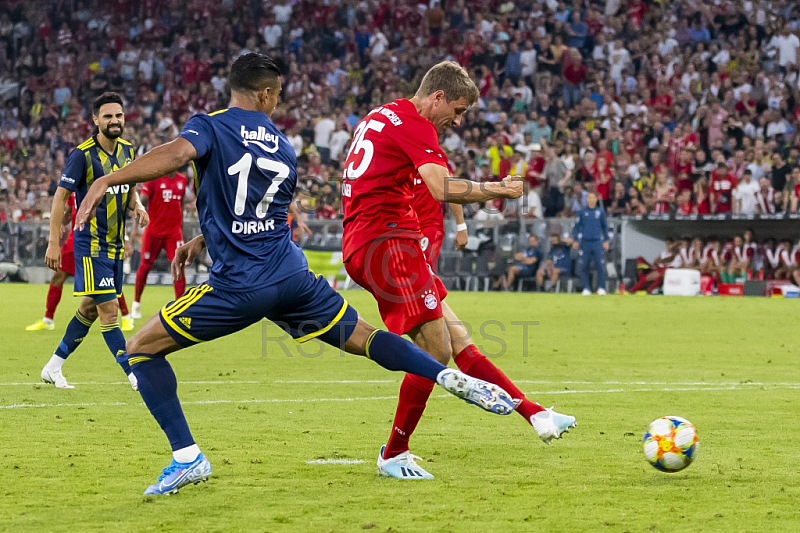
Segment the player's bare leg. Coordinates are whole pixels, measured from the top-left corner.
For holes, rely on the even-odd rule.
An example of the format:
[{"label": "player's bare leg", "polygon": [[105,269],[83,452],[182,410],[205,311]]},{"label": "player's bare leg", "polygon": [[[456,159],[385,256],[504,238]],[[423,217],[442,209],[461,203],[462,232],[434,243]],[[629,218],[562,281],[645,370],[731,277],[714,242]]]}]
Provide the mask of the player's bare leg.
[{"label": "player's bare leg", "polygon": [[536,283],[537,289],[542,290],[544,287],[544,281],[546,273],[551,272],[548,268],[549,265],[546,263],[544,268],[538,269],[536,275]]},{"label": "player's bare leg", "polygon": [[552,288],[550,289],[554,292],[555,292],[555,288],[557,285],[561,274],[561,270],[558,268],[553,267],[551,271],[551,273],[550,277]]},{"label": "player's bare leg", "polygon": [[513,284],[520,272],[520,266],[514,265],[509,269],[506,284],[507,290],[513,290]]},{"label": "player's bare leg", "polygon": [[62,287],[69,276],[69,273],[59,270],[54,273],[52,278],[50,284],[57,287]]}]

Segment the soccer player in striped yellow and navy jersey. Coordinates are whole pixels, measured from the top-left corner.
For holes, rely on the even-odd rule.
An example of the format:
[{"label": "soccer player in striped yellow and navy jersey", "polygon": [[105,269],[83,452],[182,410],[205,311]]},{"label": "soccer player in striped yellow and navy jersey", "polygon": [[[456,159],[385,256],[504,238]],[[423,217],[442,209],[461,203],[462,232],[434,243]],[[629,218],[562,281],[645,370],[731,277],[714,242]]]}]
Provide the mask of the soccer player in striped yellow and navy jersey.
[{"label": "soccer player in striped yellow and navy jersey", "polygon": [[[94,321],[99,317],[103,336],[114,357],[125,352],[125,339],[119,327],[118,316],[119,305],[117,299],[122,293],[125,226],[127,211],[132,208],[139,225],[147,225],[148,218],[135,189],[125,184],[108,189],[93,219],[82,229],[74,228],[74,254],[75,260],[74,295],[82,297],[78,310],[66,329],[65,335],[41,374],[43,380],[60,388],[70,388],[61,370],[63,363],[85,337]],[[71,152],[65,165],[53,202],[51,213],[50,239],[45,258],[48,267],[57,271],[62,259],[59,245],[60,227],[67,198],[74,192],[78,208],[90,185],[97,179],[127,165],[134,159],[134,147],[122,138],[125,120],[122,97],[116,93],[104,93],[93,101],[93,120],[99,131]],[[135,377],[131,374],[127,362],[123,361],[121,365],[136,389]]]}]

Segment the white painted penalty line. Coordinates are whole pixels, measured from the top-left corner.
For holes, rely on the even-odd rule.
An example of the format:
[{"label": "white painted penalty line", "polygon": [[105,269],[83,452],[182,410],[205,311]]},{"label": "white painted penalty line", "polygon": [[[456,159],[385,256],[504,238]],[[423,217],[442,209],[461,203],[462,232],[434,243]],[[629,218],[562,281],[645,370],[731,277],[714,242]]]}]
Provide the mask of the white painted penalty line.
[{"label": "white painted penalty line", "polygon": [[[635,392],[674,392],[697,391],[729,391],[746,390],[751,387],[744,387],[739,384],[733,384],[728,386],[710,387],[676,387],[654,388],[625,388],[603,389],[570,390],[533,391],[524,394],[530,396],[572,394],[601,394]],[[368,401],[397,400],[396,395],[384,396],[340,398],[260,399],[232,400],[225,399],[213,400],[185,401],[183,405],[245,404],[296,403],[343,402]],[[102,407],[136,405],[141,405],[141,402],[83,402],[81,403],[52,403],[32,404],[24,403],[20,404],[0,405],[0,409],[45,408],[56,407],[89,407],[98,406]],[[778,385],[774,384],[763,387],[768,390],[785,389],[800,389],[800,384]],[[432,396],[438,398],[446,398],[451,396],[449,393]]]},{"label": "white painted penalty line", "polygon": [[[564,381],[542,380],[512,380],[516,383],[548,385],[606,385],[649,386],[665,385],[674,386],[728,386],[732,385],[741,386],[800,386],[800,382],[719,382],[697,381],[676,382],[662,381]],[[272,381],[266,380],[207,380],[205,381],[178,381],[183,385],[231,385],[294,384],[343,384],[347,385],[364,384],[398,384],[400,380],[276,380]],[[120,385],[130,385],[128,381],[102,382],[91,381],[93,382],[69,382],[75,385],[113,386]],[[24,386],[45,385],[42,381],[37,382],[12,382],[0,383],[0,387],[5,386]]]}]

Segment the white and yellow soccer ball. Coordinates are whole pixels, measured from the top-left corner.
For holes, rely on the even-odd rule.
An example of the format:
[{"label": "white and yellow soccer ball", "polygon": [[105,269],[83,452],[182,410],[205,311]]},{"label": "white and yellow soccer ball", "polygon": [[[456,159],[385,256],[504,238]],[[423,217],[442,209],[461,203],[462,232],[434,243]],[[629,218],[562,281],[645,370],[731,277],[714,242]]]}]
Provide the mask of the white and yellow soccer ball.
[{"label": "white and yellow soccer ball", "polygon": [[646,460],[655,468],[664,472],[678,472],[690,465],[696,457],[699,445],[699,441],[695,427],[686,419],[675,416],[666,416],[653,421],[644,435],[643,444],[643,449]]}]

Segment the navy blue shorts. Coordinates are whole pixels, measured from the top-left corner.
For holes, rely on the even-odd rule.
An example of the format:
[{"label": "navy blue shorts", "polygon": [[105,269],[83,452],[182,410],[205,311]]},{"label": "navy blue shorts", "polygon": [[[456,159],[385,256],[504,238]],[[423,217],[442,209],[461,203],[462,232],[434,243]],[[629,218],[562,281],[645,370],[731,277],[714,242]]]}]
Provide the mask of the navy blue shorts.
[{"label": "navy blue shorts", "polygon": [[356,310],[350,306],[342,296],[329,286],[324,277],[305,270],[271,286],[246,292],[227,292],[213,287],[207,283],[190,289],[181,297],[162,308],[159,314],[162,323],[169,334],[180,346],[185,347],[215,339],[241,330],[265,318],[274,322],[300,343],[316,338],[337,347],[342,347],[355,328],[358,317]]},{"label": "navy blue shorts", "polygon": [[74,296],[88,296],[93,298],[97,304],[113,300],[121,296],[123,285],[123,261],[104,257],[94,257],[82,256],[75,254]]},{"label": "navy blue shorts", "polygon": [[527,265],[522,264],[518,265],[519,271],[519,277],[523,278],[534,277],[537,269],[536,265]]}]

